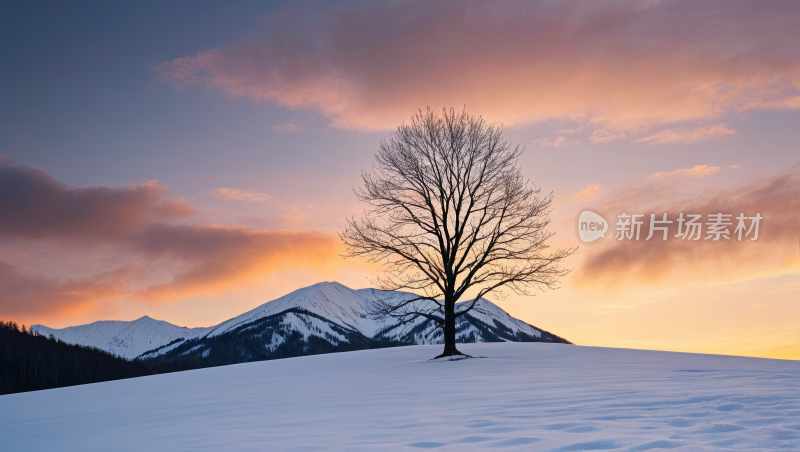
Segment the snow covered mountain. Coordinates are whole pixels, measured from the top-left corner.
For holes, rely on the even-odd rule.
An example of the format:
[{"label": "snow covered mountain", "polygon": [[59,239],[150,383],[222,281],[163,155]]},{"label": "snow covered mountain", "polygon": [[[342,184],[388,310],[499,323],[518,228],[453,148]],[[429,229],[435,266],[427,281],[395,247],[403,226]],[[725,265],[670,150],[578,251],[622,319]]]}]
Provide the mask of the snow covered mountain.
[{"label": "snow covered mountain", "polygon": [[[57,330],[38,325],[31,328],[43,334],[51,334],[67,342],[94,346],[128,358],[182,360],[191,360],[200,365],[218,365],[324,353],[406,345],[443,343],[442,332],[432,321],[422,318],[405,326],[392,319],[378,321],[368,318],[367,307],[370,301],[383,297],[405,297],[411,294],[382,292],[374,289],[354,290],[335,282],[324,282],[295,291],[213,327],[189,329],[144,317],[132,322],[107,321]],[[458,318],[457,342],[545,342],[564,343],[568,341],[514,318],[488,300],[481,299],[476,309]]]},{"label": "snow covered mountain", "polygon": [[132,359],[147,351],[165,344],[179,338],[188,339],[203,335],[210,328],[195,328],[179,327],[164,321],[156,320],[146,316],[133,321],[100,321],[85,325],[74,326],[61,329],[54,329],[41,325],[33,325],[30,330],[47,336],[51,335],[65,342],[95,347],[129,359]]}]

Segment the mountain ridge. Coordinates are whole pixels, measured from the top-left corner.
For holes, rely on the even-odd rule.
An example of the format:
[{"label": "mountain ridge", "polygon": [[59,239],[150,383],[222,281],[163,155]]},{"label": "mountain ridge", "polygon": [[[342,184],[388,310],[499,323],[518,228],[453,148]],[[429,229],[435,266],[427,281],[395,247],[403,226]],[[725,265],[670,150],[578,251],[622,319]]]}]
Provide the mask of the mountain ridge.
[{"label": "mountain ridge", "polygon": [[[414,296],[403,292],[385,292],[374,289],[351,289],[337,282],[321,282],[292,292],[213,326],[196,328],[181,327],[145,316],[133,321],[102,321],[55,330],[42,325],[31,326],[32,331],[53,336],[65,342],[93,346],[129,359],[191,359],[210,365],[217,365],[303,355],[406,345],[442,343],[442,332],[432,321],[422,318],[403,324],[393,319],[375,320],[366,315],[368,304],[378,298]],[[476,309],[458,318],[457,342],[547,342],[570,343],[564,339],[511,316],[494,303],[481,298]]]}]

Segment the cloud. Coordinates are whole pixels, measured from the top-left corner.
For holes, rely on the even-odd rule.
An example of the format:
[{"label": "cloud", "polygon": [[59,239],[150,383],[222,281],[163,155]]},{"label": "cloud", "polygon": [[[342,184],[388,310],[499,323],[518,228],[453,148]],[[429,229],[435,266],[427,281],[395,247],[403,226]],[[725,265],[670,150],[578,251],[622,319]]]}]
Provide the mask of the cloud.
[{"label": "cloud", "polygon": [[[694,284],[711,285],[778,275],[800,271],[800,258],[798,254],[800,239],[800,168],[794,168],[766,180],[731,189],[705,191],[701,193],[682,195],[675,188],[680,181],[673,178],[659,178],[607,194],[603,204],[595,207],[612,223],[616,225],[618,213],[644,213],[640,241],[621,241],[611,238],[587,250],[583,256],[583,261],[576,269],[574,282],[579,286],[631,287],[639,285],[663,285],[670,288]],[[678,223],[669,224],[668,241],[661,240],[662,232],[656,232],[654,239],[647,241],[651,213],[655,213],[658,220],[664,212],[673,222],[680,214],[702,214],[703,228],[700,241],[676,239]],[[706,241],[708,215],[718,213],[732,214],[732,224],[729,228],[731,240]],[[758,240],[753,241],[746,237],[740,242],[733,233],[738,221],[734,218],[742,213],[754,217],[758,212],[762,217]]]},{"label": "cloud", "polygon": [[398,0],[357,7],[341,7],[313,15],[314,21],[288,23],[265,38],[252,37],[153,66],[157,80],[183,91],[192,87],[218,92],[229,98],[272,103],[294,109],[319,112],[329,118],[332,127],[360,130],[393,129],[420,108],[464,105],[492,120],[509,125],[524,125],[553,118],[593,124],[614,133],[595,142],[608,142],[612,136],[683,122],[701,123],[756,110],[794,110],[800,108],[800,26],[800,3],[793,0],[767,0],[760,2],[712,0],[708,1],[671,0],[658,2],[620,1],[585,2],[517,1],[490,2],[478,1],[411,2]]},{"label": "cloud", "polygon": [[[113,307],[133,303],[167,304],[197,296],[239,290],[266,278],[297,269],[326,270],[338,265],[341,245],[338,237],[313,231],[268,230],[209,224],[190,224],[173,221],[186,218],[195,212],[185,199],[165,197],[168,187],[153,182],[123,187],[70,187],[56,180],[44,170],[16,164],[9,158],[0,158],[0,244],[4,245],[0,267],[0,317],[38,319],[80,315],[87,312],[114,312]],[[268,195],[219,187],[211,193],[224,199],[263,201],[271,199]]]},{"label": "cloud", "polygon": [[[705,165],[699,165],[688,169],[680,169],[669,172],[660,172],[647,176],[645,180],[652,181],[673,177],[682,177],[699,178],[718,173],[721,169],[720,167],[716,167]],[[733,165],[724,169],[738,168],[738,165]]]},{"label": "cloud", "polygon": [[724,136],[735,135],[739,133],[729,129],[722,125],[709,125],[709,126],[669,129],[663,130],[649,136],[635,140],[636,142],[650,144],[678,144],[693,143],[701,141],[705,141]]},{"label": "cloud", "polygon": [[145,287],[134,295],[135,299],[150,302],[161,302],[185,298],[200,294],[212,294],[260,279],[282,269],[331,267],[338,262],[338,255],[341,251],[338,238],[313,232],[254,230],[248,228],[212,225],[153,225],[134,238],[135,248],[146,255],[148,259],[173,259],[183,263],[182,268],[171,276],[169,281]]},{"label": "cloud", "polygon": [[595,198],[601,194],[602,190],[602,184],[597,184],[595,185],[587,186],[587,187],[571,195],[570,198],[573,201],[587,201]]},{"label": "cloud", "polygon": [[599,130],[594,130],[592,134],[589,138],[591,142],[596,144],[601,143],[609,143],[623,139],[628,136],[624,133],[615,134],[603,129],[597,129]]},{"label": "cloud", "polygon": [[61,315],[78,315],[91,309],[104,300],[119,298],[122,292],[122,288],[116,279],[120,276],[106,273],[86,278],[68,278],[62,279],[27,273],[12,264],[0,261],[0,299],[0,318],[11,319],[28,316],[49,317],[57,317]]},{"label": "cloud", "polygon": [[227,188],[221,187],[222,188],[217,188],[208,192],[210,194],[216,199],[261,202],[271,201],[273,197],[267,194],[265,194],[249,191],[231,188]]},{"label": "cloud", "polygon": [[94,239],[116,236],[154,221],[189,217],[196,211],[184,198],[166,197],[168,186],[159,185],[157,181],[122,187],[95,186],[79,188],[71,187],[56,180],[47,172],[41,169],[19,164],[4,156],[0,160],[0,238],[18,237],[31,238],[64,237],[80,237]]},{"label": "cloud", "polygon": [[573,129],[565,129],[557,131],[556,132],[556,133],[563,134],[569,134],[571,135],[583,132],[583,131],[591,126],[592,125],[587,123]]},{"label": "cloud", "polygon": [[296,132],[300,130],[299,126],[295,124],[291,123],[286,123],[288,124],[284,124],[271,127],[274,130],[286,132]]},{"label": "cloud", "polygon": [[[339,263],[340,243],[337,237],[316,232],[255,230],[248,228],[204,224],[198,225],[153,224],[122,239],[116,249],[115,260],[124,262],[114,270],[74,277],[56,277],[43,272],[38,274],[24,271],[8,263],[0,262],[0,317],[8,318],[31,317],[57,317],[61,315],[76,315],[94,310],[106,310],[121,303],[140,302],[150,304],[173,303],[199,295],[213,295],[230,290],[236,290],[278,273],[294,269],[330,269]],[[83,260],[90,260],[92,256],[84,256]]]},{"label": "cloud", "polygon": [[573,141],[567,142],[564,137],[559,137],[555,139],[539,139],[531,141],[534,143],[539,143],[541,147],[560,147],[567,146],[573,144],[579,144],[579,141]]}]

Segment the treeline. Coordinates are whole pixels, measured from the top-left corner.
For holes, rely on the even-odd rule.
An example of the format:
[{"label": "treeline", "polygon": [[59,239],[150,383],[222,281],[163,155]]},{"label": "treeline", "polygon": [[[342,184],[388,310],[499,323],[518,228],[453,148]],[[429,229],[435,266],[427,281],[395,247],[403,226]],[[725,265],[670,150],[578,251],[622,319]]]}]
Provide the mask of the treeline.
[{"label": "treeline", "polygon": [[0,395],[92,383],[171,372],[200,367],[197,363],[186,360],[145,362],[128,360],[97,348],[66,343],[58,339],[32,332],[25,327],[11,321],[5,322],[0,319]]}]

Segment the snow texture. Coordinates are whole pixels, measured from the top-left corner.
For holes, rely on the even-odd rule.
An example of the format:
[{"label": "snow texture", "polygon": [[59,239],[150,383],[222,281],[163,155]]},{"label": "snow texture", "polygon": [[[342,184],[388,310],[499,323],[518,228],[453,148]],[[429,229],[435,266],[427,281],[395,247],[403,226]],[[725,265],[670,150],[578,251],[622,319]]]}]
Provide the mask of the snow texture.
[{"label": "snow texture", "polygon": [[4,396],[0,397],[0,435],[4,450],[123,451],[226,450],[406,450],[435,449],[445,451],[484,450],[569,451],[600,450],[640,451],[651,450],[694,451],[800,449],[800,362],[738,357],[587,347],[540,343],[485,343],[459,345],[462,352],[487,358],[442,362],[429,360],[442,351],[440,346],[413,346],[273,360]]}]

